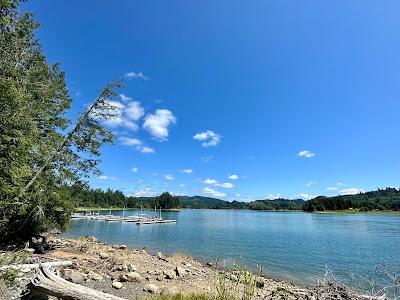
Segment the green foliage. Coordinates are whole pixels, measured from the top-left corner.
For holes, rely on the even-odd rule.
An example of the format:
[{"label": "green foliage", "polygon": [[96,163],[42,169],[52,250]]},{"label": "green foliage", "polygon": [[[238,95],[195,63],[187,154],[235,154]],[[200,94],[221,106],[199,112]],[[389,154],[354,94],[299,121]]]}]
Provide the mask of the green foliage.
[{"label": "green foliage", "polygon": [[93,113],[86,112],[68,135],[66,131],[71,122],[65,116],[71,105],[71,100],[66,86],[64,73],[58,64],[48,64],[40,44],[35,37],[35,31],[39,26],[30,14],[19,14],[18,9],[19,1],[1,0],[0,5],[1,18],[0,23],[0,175],[0,229],[1,243],[22,242],[50,227],[65,228],[74,207],[73,199],[65,185],[75,182],[91,172],[100,173],[96,166],[99,161],[99,150],[102,144],[113,141],[113,135],[101,126],[102,111],[113,111],[106,102],[115,96],[113,89],[119,85],[106,86],[92,107]]},{"label": "green foliage", "polygon": [[311,212],[315,211],[338,210],[357,209],[361,211],[385,210],[400,211],[400,190],[393,188],[388,188],[384,189],[378,189],[377,191],[373,191],[351,195],[345,195],[330,197],[320,196],[308,201],[304,203],[304,211]]},{"label": "green foliage", "polygon": [[0,273],[0,280],[4,281],[7,285],[13,285],[18,276],[18,270],[11,268],[5,270]]}]

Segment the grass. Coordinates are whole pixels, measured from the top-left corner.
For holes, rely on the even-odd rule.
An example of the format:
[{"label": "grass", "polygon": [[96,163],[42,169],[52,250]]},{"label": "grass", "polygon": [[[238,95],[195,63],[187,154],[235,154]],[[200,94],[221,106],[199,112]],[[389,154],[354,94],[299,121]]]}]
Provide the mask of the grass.
[{"label": "grass", "polygon": [[178,294],[174,295],[163,295],[150,298],[148,299],[157,300],[209,300],[213,299],[210,295],[206,294],[193,294],[185,295],[181,294]]},{"label": "grass", "polygon": [[4,282],[8,285],[10,286],[14,284],[16,279],[17,279],[18,275],[18,271],[15,269],[10,268],[3,271],[0,274],[0,280]]},{"label": "grass", "polygon": [[181,258],[185,259],[186,258],[190,259],[192,258],[190,254],[189,256],[189,254],[182,250],[178,250],[174,252],[172,256],[176,258]]}]

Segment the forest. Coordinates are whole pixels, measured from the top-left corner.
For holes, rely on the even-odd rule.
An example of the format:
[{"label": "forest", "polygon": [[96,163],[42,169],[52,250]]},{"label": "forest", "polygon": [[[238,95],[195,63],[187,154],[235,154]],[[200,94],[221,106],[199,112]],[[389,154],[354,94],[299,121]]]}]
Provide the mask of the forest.
[{"label": "forest", "polygon": [[240,209],[282,211],[304,211],[308,212],[334,210],[342,210],[355,209],[363,211],[384,210],[400,211],[400,190],[393,188],[386,188],[359,194],[334,196],[330,197],[324,196],[319,196],[313,199],[306,201],[299,199],[273,199],[257,200],[249,202],[235,201],[226,201],[210,197],[196,196],[173,196],[166,192],[157,197],[140,197],[126,196],[120,191],[114,191],[110,189],[103,191],[99,189],[84,189],[77,193],[72,193],[76,199],[76,205],[82,207],[97,207],[108,208],[112,207],[141,208],[153,208],[156,206],[165,209],[179,208],[202,209]]}]

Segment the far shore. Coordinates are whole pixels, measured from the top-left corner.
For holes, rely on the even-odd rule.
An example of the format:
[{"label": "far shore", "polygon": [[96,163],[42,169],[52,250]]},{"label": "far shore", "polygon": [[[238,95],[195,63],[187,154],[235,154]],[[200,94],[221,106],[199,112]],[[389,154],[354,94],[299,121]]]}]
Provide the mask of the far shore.
[{"label": "far shore", "polygon": [[[362,211],[355,209],[351,210],[350,208],[346,210],[334,210],[318,211],[312,212],[318,214],[364,214],[387,215],[400,215],[400,211],[391,211],[387,210],[383,211]],[[85,207],[79,207],[75,209],[76,212],[93,211],[123,211],[121,210],[130,211],[137,211],[141,209],[136,208],[125,208],[117,207],[107,208]],[[282,213],[297,212],[301,212],[308,213],[301,210],[251,210],[253,211],[276,212]],[[191,208],[176,208],[172,209],[160,209],[163,211],[174,211],[178,212],[184,209],[193,209]],[[210,209],[212,210],[248,210],[250,209]],[[151,209],[144,209],[147,210],[153,210]],[[209,209],[211,208],[203,208],[205,209]]]}]

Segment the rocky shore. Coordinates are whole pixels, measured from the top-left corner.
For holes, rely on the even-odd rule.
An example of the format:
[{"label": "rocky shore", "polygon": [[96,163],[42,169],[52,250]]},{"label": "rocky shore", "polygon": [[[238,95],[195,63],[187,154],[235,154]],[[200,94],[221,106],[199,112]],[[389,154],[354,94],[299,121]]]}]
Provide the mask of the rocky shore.
[{"label": "rocky shore", "polygon": [[[256,275],[245,269],[223,270],[210,263],[203,264],[186,255],[178,254],[168,257],[159,252],[155,255],[151,255],[143,249],[135,249],[129,248],[124,245],[111,245],[98,242],[94,237],[87,237],[76,239],[61,239],[56,236],[50,236],[47,241],[52,249],[44,254],[38,255],[27,249],[29,262],[62,261],[71,261],[72,265],[59,268],[60,276],[69,281],[127,299],[146,299],[160,295],[188,294],[217,295],[223,292],[229,294],[248,299],[379,299],[373,297],[357,295],[338,285],[328,282],[320,282],[314,286],[306,289],[284,281],[277,281],[260,274]],[[25,270],[19,270],[14,284],[8,288],[8,298],[17,299],[26,285],[35,275],[35,271]]]}]

